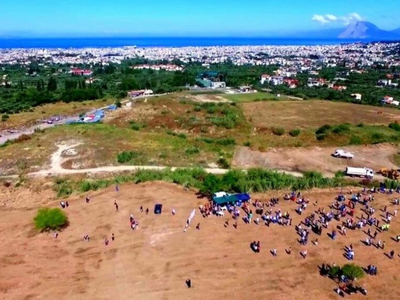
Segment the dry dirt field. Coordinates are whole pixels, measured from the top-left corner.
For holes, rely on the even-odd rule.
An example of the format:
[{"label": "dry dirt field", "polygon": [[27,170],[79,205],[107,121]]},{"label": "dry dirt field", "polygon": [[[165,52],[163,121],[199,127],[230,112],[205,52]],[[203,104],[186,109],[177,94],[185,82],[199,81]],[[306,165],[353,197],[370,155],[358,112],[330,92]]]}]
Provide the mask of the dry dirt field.
[{"label": "dry dirt field", "polygon": [[335,158],[330,155],[339,147],[332,147],[322,148],[318,147],[298,148],[271,149],[266,152],[253,151],[248,148],[242,147],[237,147],[234,157],[234,166],[238,168],[245,168],[258,167],[300,172],[317,170],[327,176],[331,176],[338,171],[344,171],[347,166],[352,167],[368,167],[378,171],[382,168],[400,168],[393,163],[393,159],[400,150],[398,146],[387,144],[378,144],[380,145],[358,146],[348,146],[343,148],[355,154],[354,159],[350,160]]},{"label": "dry dirt field", "polygon": [[[239,223],[237,229],[232,227],[232,219],[229,227],[225,228],[224,223],[229,217],[203,219],[197,214],[190,229],[184,234],[183,227],[190,212],[206,201],[196,197],[195,193],[174,185],[165,183],[148,183],[139,185],[128,184],[121,186],[118,193],[112,188],[90,194],[91,203],[85,204],[84,196],[69,200],[70,206],[66,211],[70,220],[70,226],[60,233],[56,240],[51,234],[37,234],[32,228],[32,221],[36,210],[23,209],[20,201],[14,209],[11,201],[7,207],[1,207],[0,236],[0,299],[9,300],[45,299],[70,300],[147,299],[179,300],[196,299],[275,299],[279,300],[330,299],[341,299],[332,290],[337,286],[333,281],[319,275],[318,266],[325,262],[342,265],[348,261],[343,256],[343,247],[352,243],[355,249],[355,263],[365,267],[370,264],[377,265],[379,272],[377,276],[367,276],[360,282],[368,291],[369,296],[355,295],[344,297],[354,299],[400,299],[398,270],[400,266],[399,247],[391,238],[400,232],[400,217],[393,219],[390,232],[379,233],[378,238],[387,242],[385,250],[364,246],[360,240],[366,237],[361,230],[349,231],[347,237],[341,236],[335,241],[329,240],[326,229],[319,239],[319,245],[299,246],[294,226],[282,227]],[[312,202],[318,199],[318,205],[327,207],[339,190],[309,192],[305,194]],[[292,202],[281,202],[279,208],[293,215],[293,224],[300,222],[301,217],[294,213],[296,205]],[[387,204],[390,212],[395,207],[389,202],[397,196],[376,195],[376,206],[380,208]],[[129,226],[129,214],[134,215],[140,222],[140,230],[132,231]],[[262,252],[257,254],[252,252],[248,244],[254,240],[261,240]],[[163,214],[154,216],[152,209],[156,203],[163,203]],[[272,195],[282,196],[283,192],[252,196],[257,199],[269,199]],[[106,247],[102,241],[106,236],[110,239],[111,233],[115,234],[115,241]],[[396,253],[395,260],[389,260],[384,253],[394,249]],[[300,257],[299,252],[306,249],[310,252],[306,260]],[[193,288],[187,289],[184,282],[188,278],[192,278]],[[151,210],[148,215],[139,211],[140,204]],[[278,256],[273,258],[269,252],[273,248],[277,248]],[[86,234],[90,234],[91,242],[84,242],[82,238]],[[293,251],[289,256],[283,250],[291,245]],[[116,212],[113,205],[116,199],[120,209]],[[331,230],[337,225],[333,221],[327,230]],[[171,211],[174,207],[178,213],[173,217]],[[37,201],[36,194],[32,194],[31,201]],[[200,231],[193,227],[200,222]],[[316,208],[310,205],[306,213]],[[58,206],[57,200],[50,206]],[[310,240],[316,237],[312,232]]]},{"label": "dry dirt field", "polygon": [[387,124],[394,121],[400,121],[400,110],[395,108],[377,107],[339,102],[334,102],[318,100],[310,100],[306,101],[278,101],[256,102],[245,103],[241,105],[248,121],[251,117],[251,122],[257,127],[263,128],[278,127],[282,127],[290,129],[297,128],[316,128],[326,124],[330,125],[344,123],[359,124],[357,123],[372,124]]}]

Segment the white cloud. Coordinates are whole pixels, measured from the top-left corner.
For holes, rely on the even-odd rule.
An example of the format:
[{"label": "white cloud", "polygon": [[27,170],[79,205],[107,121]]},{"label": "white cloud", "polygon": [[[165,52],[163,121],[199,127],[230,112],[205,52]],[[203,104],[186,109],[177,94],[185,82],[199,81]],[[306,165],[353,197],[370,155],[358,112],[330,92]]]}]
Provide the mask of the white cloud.
[{"label": "white cloud", "polygon": [[326,16],[320,15],[315,15],[312,17],[312,21],[314,21],[318,22],[322,24],[325,24],[330,22],[329,20],[324,17]]},{"label": "white cloud", "polygon": [[322,15],[317,14],[313,15],[312,20],[321,24],[335,23],[339,23],[344,25],[348,25],[353,22],[357,21],[361,21],[364,19],[357,13],[352,13],[345,16],[336,16],[332,14],[328,14]]}]

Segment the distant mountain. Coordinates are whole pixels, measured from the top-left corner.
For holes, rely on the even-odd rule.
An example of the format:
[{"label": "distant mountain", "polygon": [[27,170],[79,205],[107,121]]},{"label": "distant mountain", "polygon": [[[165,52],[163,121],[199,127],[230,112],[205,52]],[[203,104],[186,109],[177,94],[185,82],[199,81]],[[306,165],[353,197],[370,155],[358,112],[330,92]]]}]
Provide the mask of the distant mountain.
[{"label": "distant mountain", "polygon": [[363,39],[386,40],[400,40],[400,29],[392,31],[388,31],[380,29],[375,25],[369,22],[363,21],[359,21],[349,25],[343,32],[339,34],[338,38],[343,39]]}]

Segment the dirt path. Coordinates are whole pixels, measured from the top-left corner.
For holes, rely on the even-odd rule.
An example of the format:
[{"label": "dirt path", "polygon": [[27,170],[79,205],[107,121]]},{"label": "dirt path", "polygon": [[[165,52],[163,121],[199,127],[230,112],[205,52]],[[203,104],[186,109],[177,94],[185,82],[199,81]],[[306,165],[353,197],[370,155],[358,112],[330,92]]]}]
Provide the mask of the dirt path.
[{"label": "dirt path", "polygon": [[[66,162],[70,158],[63,158],[63,153],[66,153],[66,151],[71,150],[80,145],[80,142],[75,144],[64,144],[58,145],[58,150],[52,154],[50,161],[50,168],[48,169],[41,170],[37,172],[29,173],[28,176],[33,177],[37,177],[56,176],[61,175],[80,174],[93,173],[91,174],[102,173],[114,173],[126,171],[130,171],[151,170],[159,171],[167,169],[174,171],[180,168],[178,167],[152,166],[107,166],[95,168],[81,169],[66,169],[62,167],[62,164]],[[227,173],[230,169],[212,168],[205,168],[204,171],[211,174],[219,175]],[[301,172],[276,170],[276,171],[299,177],[303,176]],[[9,178],[13,178],[10,175]]]}]

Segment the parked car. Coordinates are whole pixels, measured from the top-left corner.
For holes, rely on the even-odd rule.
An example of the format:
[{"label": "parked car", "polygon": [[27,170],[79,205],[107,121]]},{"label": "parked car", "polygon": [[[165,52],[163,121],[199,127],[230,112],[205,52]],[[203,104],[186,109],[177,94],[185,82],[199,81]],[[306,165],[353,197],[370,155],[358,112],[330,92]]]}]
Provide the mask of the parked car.
[{"label": "parked car", "polygon": [[338,158],[340,158],[353,159],[354,158],[354,154],[341,149],[338,149],[331,155]]}]

